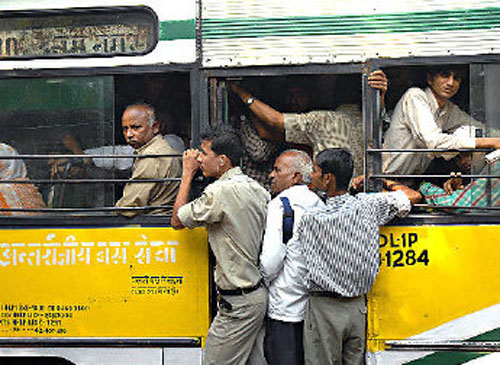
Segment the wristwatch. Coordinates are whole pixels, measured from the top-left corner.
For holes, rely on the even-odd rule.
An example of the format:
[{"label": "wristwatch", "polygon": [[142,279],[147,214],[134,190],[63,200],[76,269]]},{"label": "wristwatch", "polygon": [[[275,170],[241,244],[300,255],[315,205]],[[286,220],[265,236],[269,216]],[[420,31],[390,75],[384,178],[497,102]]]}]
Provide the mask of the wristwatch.
[{"label": "wristwatch", "polygon": [[252,105],[256,98],[252,96],[248,98],[245,102],[246,105],[248,106]]}]

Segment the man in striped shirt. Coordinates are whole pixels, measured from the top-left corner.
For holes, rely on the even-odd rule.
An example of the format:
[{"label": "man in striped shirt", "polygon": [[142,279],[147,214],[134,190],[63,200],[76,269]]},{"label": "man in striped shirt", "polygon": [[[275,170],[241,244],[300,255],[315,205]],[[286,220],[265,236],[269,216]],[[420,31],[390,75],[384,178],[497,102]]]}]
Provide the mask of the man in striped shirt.
[{"label": "man in striped shirt", "polygon": [[304,347],[306,364],[364,364],[366,310],[365,295],[370,289],[378,272],[379,262],[379,226],[389,222],[394,216],[407,214],[411,207],[411,203],[421,198],[419,193],[403,185],[392,182],[386,183],[386,188],[395,192],[351,195],[347,191],[353,170],[353,160],[351,154],[344,149],[330,148],[319,153],[316,158],[311,176],[313,188],[327,193],[326,206],[307,211],[303,216],[298,226],[299,238],[303,244],[303,252],[307,271],[306,280],[311,295],[305,318],[304,335]]}]

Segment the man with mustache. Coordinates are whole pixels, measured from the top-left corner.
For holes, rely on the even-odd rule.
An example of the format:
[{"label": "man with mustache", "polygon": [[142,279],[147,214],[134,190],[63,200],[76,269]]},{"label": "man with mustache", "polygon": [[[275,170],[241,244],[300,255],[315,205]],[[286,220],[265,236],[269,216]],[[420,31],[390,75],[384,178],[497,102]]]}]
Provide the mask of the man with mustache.
[{"label": "man with mustache", "polygon": [[[146,104],[135,104],[127,107],[122,116],[122,128],[124,137],[127,143],[135,149],[135,155],[169,154],[174,155],[179,154],[162,137],[159,133],[159,123],[156,118],[153,107]],[[147,183],[126,183],[122,198],[116,203],[116,207],[131,207],[160,206],[156,209],[146,211],[147,214],[165,214],[170,209],[163,207],[174,202],[179,186],[179,181],[168,181],[164,183],[157,182]],[[132,168],[132,180],[167,178],[177,178],[181,176],[181,165],[178,158],[166,157],[157,157],[153,158],[136,158]],[[132,217],[145,211],[138,210],[121,210],[117,213],[128,217]]]}]

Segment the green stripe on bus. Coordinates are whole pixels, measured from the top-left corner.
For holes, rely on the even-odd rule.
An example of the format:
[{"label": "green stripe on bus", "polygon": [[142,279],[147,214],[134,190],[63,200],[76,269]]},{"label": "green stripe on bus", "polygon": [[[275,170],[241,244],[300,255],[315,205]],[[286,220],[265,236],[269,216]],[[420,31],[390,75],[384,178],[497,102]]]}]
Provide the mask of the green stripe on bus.
[{"label": "green stripe on bus", "polygon": [[159,41],[168,41],[180,39],[195,39],[196,34],[195,27],[195,19],[188,19],[190,20],[168,21],[164,21],[160,22],[159,33]]},{"label": "green stripe on bus", "polygon": [[305,17],[261,18],[207,19],[203,19],[202,24],[203,39],[212,39],[279,36],[307,36],[393,33],[468,30],[492,29],[500,27],[500,7],[490,7],[480,9],[452,10],[446,10],[408,13],[397,13],[370,15],[348,15]]},{"label": "green stripe on bus", "polygon": [[[417,365],[440,364],[455,365],[462,364],[468,361],[470,361],[489,354],[491,353],[486,352],[461,352],[444,351],[442,352],[436,352],[419,359],[409,362],[406,364]],[[500,329],[496,329],[474,337],[466,341],[477,341],[484,342],[491,341],[500,342]]]}]

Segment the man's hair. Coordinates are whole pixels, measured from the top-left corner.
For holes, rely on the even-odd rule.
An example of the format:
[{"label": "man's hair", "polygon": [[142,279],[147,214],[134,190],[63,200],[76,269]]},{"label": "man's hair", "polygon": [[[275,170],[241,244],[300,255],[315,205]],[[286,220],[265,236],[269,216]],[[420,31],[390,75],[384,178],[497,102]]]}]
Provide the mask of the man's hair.
[{"label": "man's hair", "polygon": [[146,103],[142,102],[138,102],[127,106],[126,110],[133,108],[137,108],[141,109],[146,113],[146,117],[148,124],[152,127],[154,123],[158,122],[156,115],[155,108],[152,106]]},{"label": "man's hair", "polygon": [[433,78],[439,75],[444,77],[448,77],[452,72],[457,80],[463,80],[465,76],[465,72],[464,68],[459,65],[438,65],[440,66],[435,66],[427,68],[427,74],[432,78]]},{"label": "man's hair", "polygon": [[295,149],[289,149],[284,151],[281,155],[290,154],[294,155],[291,160],[293,165],[291,166],[292,172],[298,172],[301,174],[302,178],[300,182],[302,184],[309,184],[311,181],[310,175],[313,168],[313,164],[311,159],[307,153],[301,150]]},{"label": "man's hair", "polygon": [[211,142],[211,149],[218,155],[226,155],[231,162],[231,166],[239,166],[243,155],[243,148],[241,139],[237,131],[228,125],[222,124],[209,127],[201,133],[201,139],[207,141]]},{"label": "man's hair", "polygon": [[353,173],[353,161],[351,153],[344,149],[340,148],[328,148],[318,153],[316,160],[317,165],[321,168],[323,175],[329,173],[333,174],[335,177],[337,190],[347,190]]}]

